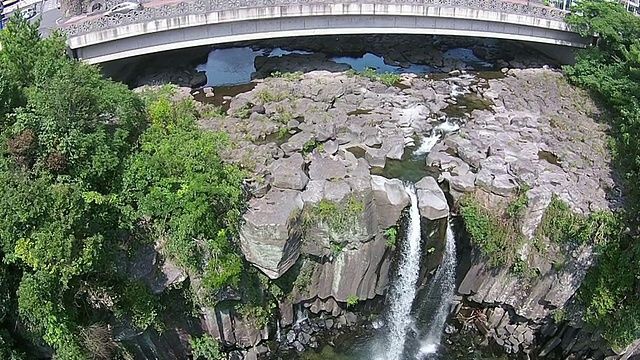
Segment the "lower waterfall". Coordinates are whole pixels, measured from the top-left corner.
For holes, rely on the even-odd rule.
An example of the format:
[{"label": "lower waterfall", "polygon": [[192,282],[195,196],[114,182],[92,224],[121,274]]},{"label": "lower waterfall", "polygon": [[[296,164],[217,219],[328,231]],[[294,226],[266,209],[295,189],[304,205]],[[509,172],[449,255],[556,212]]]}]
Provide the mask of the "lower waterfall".
[{"label": "lower waterfall", "polygon": [[456,256],[456,245],[455,236],[449,220],[446,232],[446,244],[445,251],[442,263],[430,283],[426,297],[427,302],[422,305],[421,312],[435,310],[432,314],[424,335],[420,342],[420,354],[416,357],[420,359],[436,352],[439,346],[444,326],[450,310],[451,300],[455,290],[455,281],[457,261]]},{"label": "lower waterfall", "polygon": [[411,198],[410,218],[405,241],[402,243],[400,263],[398,269],[397,277],[390,291],[390,307],[388,315],[388,325],[387,346],[384,352],[386,353],[385,360],[401,360],[405,345],[407,329],[413,322],[411,315],[411,311],[416,292],[416,285],[419,275],[421,254],[421,234],[420,217],[417,199],[416,191],[413,185],[406,185],[406,191]]}]

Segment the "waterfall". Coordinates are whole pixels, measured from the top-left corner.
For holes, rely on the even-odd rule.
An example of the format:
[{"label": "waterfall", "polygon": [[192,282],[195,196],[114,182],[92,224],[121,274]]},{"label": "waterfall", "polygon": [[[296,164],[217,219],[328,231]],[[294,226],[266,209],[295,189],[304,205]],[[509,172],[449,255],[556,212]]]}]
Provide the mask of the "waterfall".
[{"label": "waterfall", "polygon": [[296,311],[296,315],[295,320],[296,318],[295,326],[299,325],[308,319],[308,313],[307,309],[304,308],[302,304],[297,304],[295,305]]},{"label": "waterfall", "polygon": [[451,300],[455,290],[455,273],[457,264],[456,257],[456,250],[455,235],[449,222],[446,232],[446,245],[445,252],[442,263],[434,276],[428,289],[427,299],[431,299],[435,297],[437,302],[437,308],[434,314],[426,335],[421,341],[420,353],[423,355],[431,354],[436,352],[440,343],[444,325],[450,310]]},{"label": "waterfall", "polygon": [[391,304],[388,315],[388,323],[389,329],[385,360],[400,360],[404,350],[407,329],[413,321],[410,315],[414,298],[416,293],[416,285],[419,275],[421,255],[421,239],[420,216],[418,207],[416,191],[413,185],[407,185],[405,189],[411,199],[410,218],[405,240],[402,244],[400,263],[398,269],[397,277],[390,291],[390,302]]}]

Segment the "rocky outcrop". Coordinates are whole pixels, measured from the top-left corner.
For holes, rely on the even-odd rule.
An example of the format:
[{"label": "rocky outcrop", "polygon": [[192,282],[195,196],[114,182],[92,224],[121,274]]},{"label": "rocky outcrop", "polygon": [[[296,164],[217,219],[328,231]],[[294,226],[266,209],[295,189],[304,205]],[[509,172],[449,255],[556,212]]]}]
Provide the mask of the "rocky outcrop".
[{"label": "rocky outcrop", "polygon": [[[328,56],[298,55],[288,58],[262,58],[256,61],[257,78],[275,71],[297,71],[301,59],[307,61],[302,70],[321,69],[298,76],[262,79],[221,101],[219,90],[202,90],[204,101],[223,106],[227,116],[208,115],[199,122],[203,128],[228,132],[232,148],[223,158],[241,165],[252,174],[245,184],[252,195],[243,220],[240,242],[245,259],[288,292],[278,299],[277,309],[281,348],[297,351],[320,346],[323,336],[336,335],[353,326],[369,326],[362,313],[381,303],[388,287],[394,247],[382,233],[400,223],[409,199],[401,180],[387,178],[393,166],[410,164],[409,154],[428,138],[438,135],[437,143],[427,155],[416,184],[424,235],[435,237],[425,241],[420,289],[427,289],[427,280],[439,263],[449,212],[446,190],[455,203],[466,193],[477,193],[493,209],[501,208],[526,187],[528,203],[521,230],[528,239],[515,255],[538,275],[531,280],[516,275],[509,269],[492,269],[477,250],[461,251],[470,255],[463,260],[452,324],[446,331],[452,342],[467,331],[482,335],[483,345],[496,344],[509,353],[573,353],[596,358],[610,354],[599,337],[578,321],[556,323],[553,316],[570,304],[587,268],[595,261],[588,246],[565,248],[549,245],[545,254],[537,253],[532,238],[554,193],[580,213],[616,206],[605,195],[615,186],[608,167],[602,128],[588,118],[597,109],[563,81],[560,74],[548,69],[502,71],[505,77],[483,80],[459,70],[439,77],[403,75],[399,86],[389,86],[363,77],[333,72],[343,67],[327,60]],[[218,295],[226,304],[202,308],[202,329],[220,339],[235,359],[272,355],[274,348],[265,342],[274,338],[274,321],[260,329],[235,311],[232,305],[244,299],[231,291]],[[469,66],[443,56],[447,44],[417,48],[399,40],[396,49],[385,60],[404,65],[420,56],[446,71]],[[145,260],[131,272],[146,277],[155,261],[153,254],[140,254]],[[523,67],[516,50],[501,66]],[[490,59],[494,52],[471,44],[471,52]],[[325,38],[314,40],[314,47],[343,46]],[[167,279],[181,279],[168,268],[165,272]],[[556,266],[561,255],[563,266]]]},{"label": "rocky outcrop", "polygon": [[[616,186],[609,167],[603,128],[590,118],[598,110],[579,92],[567,85],[561,74],[548,70],[533,70],[510,70],[504,79],[489,80],[488,88],[478,89],[482,96],[493,103],[492,110],[473,110],[458,133],[447,136],[427,157],[427,165],[437,167],[441,172],[440,180],[448,182],[450,194],[457,200],[465,193],[474,192],[491,208],[500,211],[523,188],[527,189],[528,205],[521,222],[521,230],[527,240],[517,250],[517,259],[523,263],[533,277],[515,274],[510,268],[494,269],[475,251],[459,285],[460,305],[455,311],[460,322],[470,326],[509,353],[536,352],[545,355],[555,351],[600,359],[612,354],[603,340],[577,320],[558,327],[553,320],[570,305],[587,271],[594,263],[593,248],[585,245],[561,245],[547,242],[534,235],[554,193],[576,212],[586,214],[599,209],[614,209],[617,203],[608,195]],[[543,96],[535,97],[531,89],[543,89]],[[588,145],[584,134],[589,134]]]},{"label": "rocky outcrop", "polygon": [[302,197],[299,192],[285,189],[272,189],[263,197],[250,200],[249,208],[244,217],[245,222],[242,228],[240,238],[242,248],[245,258],[271,278],[276,279],[287,271],[296,261],[299,255],[301,233],[295,229],[295,223],[303,204]]},{"label": "rocky outcrop", "polygon": [[429,177],[425,177],[415,184],[417,190],[418,204],[421,216],[431,220],[436,220],[449,217],[449,207],[444,194],[433,177]]}]

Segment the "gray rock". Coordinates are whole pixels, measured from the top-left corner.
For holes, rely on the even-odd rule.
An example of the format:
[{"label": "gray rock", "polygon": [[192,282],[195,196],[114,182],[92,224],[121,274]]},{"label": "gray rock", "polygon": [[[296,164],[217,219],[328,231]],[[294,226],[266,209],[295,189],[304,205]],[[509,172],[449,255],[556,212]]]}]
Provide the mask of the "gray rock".
[{"label": "gray rock", "polygon": [[497,195],[504,196],[509,196],[514,195],[519,187],[519,185],[511,175],[505,174],[495,176],[489,188],[491,192]]},{"label": "gray rock", "polygon": [[345,181],[341,180],[335,180],[331,181],[326,181],[324,184],[324,197],[328,200],[334,202],[339,202],[346,198],[347,196],[351,194],[351,189],[349,185]]},{"label": "gray rock", "polygon": [[155,276],[150,280],[149,284],[151,289],[153,293],[158,294],[165,290],[169,286],[180,283],[187,279],[187,275],[184,270],[183,270],[168,259],[165,259],[163,263],[161,268],[157,270]]},{"label": "gray rock", "polygon": [[142,246],[137,250],[133,260],[128,267],[128,273],[130,279],[137,280],[142,279],[148,276],[155,270],[157,259],[157,252],[153,244],[149,244]]},{"label": "gray rock", "polygon": [[347,173],[347,168],[343,163],[336,159],[331,159],[320,153],[315,152],[312,156],[309,166],[309,176],[311,180],[316,180],[323,179],[330,180],[341,179],[345,177]]},{"label": "gray rock", "polygon": [[387,228],[395,225],[403,209],[410,204],[410,199],[404,187],[404,184],[398,179],[389,179],[375,175],[370,175],[371,187],[374,192],[375,201],[377,205],[378,218],[377,220],[382,228]]},{"label": "gray rock", "polygon": [[276,279],[289,269],[295,262],[299,256],[300,240],[300,233],[294,229],[295,219],[291,217],[296,211],[301,210],[303,205],[302,198],[298,191],[273,189],[262,198],[250,199],[248,211],[244,215],[245,221],[240,232],[241,246],[246,259],[272,279]]},{"label": "gray rock", "polygon": [[326,180],[310,180],[305,189],[301,195],[304,203],[316,204],[320,202],[324,197],[324,189],[327,182]]},{"label": "gray rock", "polygon": [[434,178],[426,176],[417,183],[415,185],[417,192],[418,204],[421,216],[422,216],[430,220],[435,220],[448,217],[449,213],[449,208],[444,194]]},{"label": "gray rock", "polygon": [[336,154],[339,148],[337,142],[332,140],[329,140],[323,144],[323,147],[326,153],[332,155]]},{"label": "gray rock", "polygon": [[272,176],[272,186],[285,189],[302,190],[308,183],[309,179],[304,171],[304,160],[301,154],[297,153],[290,157],[276,160],[269,166]]},{"label": "gray rock", "polygon": [[304,144],[311,140],[315,139],[315,135],[305,131],[300,132],[294,135],[285,143],[281,145],[281,148],[287,156],[292,154],[298,152],[302,151]]},{"label": "gray rock", "polygon": [[331,318],[329,318],[325,320],[325,328],[329,330],[333,328],[334,320]]}]

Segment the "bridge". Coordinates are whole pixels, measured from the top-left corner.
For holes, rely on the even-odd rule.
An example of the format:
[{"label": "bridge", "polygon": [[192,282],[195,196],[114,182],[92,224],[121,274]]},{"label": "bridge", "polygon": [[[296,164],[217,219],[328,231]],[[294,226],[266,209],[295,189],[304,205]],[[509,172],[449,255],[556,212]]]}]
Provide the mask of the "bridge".
[{"label": "bridge", "polygon": [[[68,43],[77,58],[93,63],[101,63],[130,57],[183,48],[243,41],[298,36],[365,34],[419,34],[487,37],[584,48],[590,41],[571,31],[564,21],[566,10],[521,2],[493,0],[197,0],[190,2],[178,2],[174,0],[161,0],[147,3],[143,9],[110,16],[89,16],[63,28],[68,37]],[[103,4],[95,2],[90,6],[106,8],[120,1]]]}]

